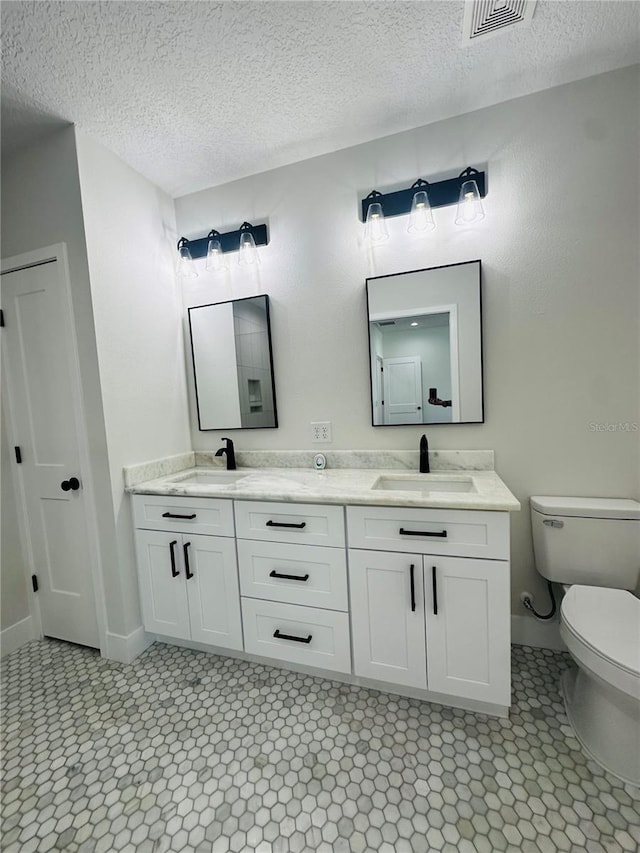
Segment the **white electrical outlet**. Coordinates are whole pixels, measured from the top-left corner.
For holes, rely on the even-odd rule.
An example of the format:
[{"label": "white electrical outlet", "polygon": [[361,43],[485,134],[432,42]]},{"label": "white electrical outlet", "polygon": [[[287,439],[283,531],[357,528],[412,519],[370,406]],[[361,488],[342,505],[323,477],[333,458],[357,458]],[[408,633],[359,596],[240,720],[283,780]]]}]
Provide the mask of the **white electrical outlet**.
[{"label": "white electrical outlet", "polygon": [[311,422],[312,438],[312,443],[330,443],[332,440],[331,422]]}]

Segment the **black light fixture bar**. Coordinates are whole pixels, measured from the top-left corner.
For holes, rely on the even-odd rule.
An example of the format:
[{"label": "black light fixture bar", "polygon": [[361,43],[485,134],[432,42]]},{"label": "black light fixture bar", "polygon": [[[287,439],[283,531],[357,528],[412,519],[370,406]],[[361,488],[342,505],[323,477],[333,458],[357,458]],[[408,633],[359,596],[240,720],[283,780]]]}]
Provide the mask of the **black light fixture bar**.
[{"label": "black light fixture bar", "polygon": [[240,238],[241,234],[247,232],[252,234],[256,246],[268,245],[269,239],[267,225],[263,224],[254,226],[245,221],[238,230],[222,233],[213,230],[205,237],[189,240],[182,237],[178,243],[178,250],[181,246],[187,246],[193,260],[207,256],[208,242],[212,239],[217,239],[220,243],[222,252],[225,253],[239,250]]},{"label": "black light fixture bar", "polygon": [[468,180],[475,180],[481,198],[486,197],[486,173],[468,166],[458,177],[431,183],[419,178],[410,188],[385,194],[373,190],[362,202],[361,220],[365,223],[369,206],[373,203],[380,203],[384,217],[386,218],[410,213],[414,194],[422,189],[427,191],[430,205],[432,209],[458,203],[462,184]]}]

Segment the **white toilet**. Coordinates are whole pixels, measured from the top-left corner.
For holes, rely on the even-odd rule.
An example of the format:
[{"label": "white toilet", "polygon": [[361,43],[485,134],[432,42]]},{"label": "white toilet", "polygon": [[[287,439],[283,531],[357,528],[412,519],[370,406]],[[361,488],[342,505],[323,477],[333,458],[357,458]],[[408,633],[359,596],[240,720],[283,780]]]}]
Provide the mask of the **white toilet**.
[{"label": "white toilet", "polygon": [[640,786],[640,600],[629,590],[635,590],[640,578],[640,502],[624,499],[534,496],[530,498],[534,549],[537,570],[548,580],[565,585],[566,592],[561,605],[560,632],[578,667],[563,674],[562,688],[568,717],[585,751],[604,768],[624,781]]}]

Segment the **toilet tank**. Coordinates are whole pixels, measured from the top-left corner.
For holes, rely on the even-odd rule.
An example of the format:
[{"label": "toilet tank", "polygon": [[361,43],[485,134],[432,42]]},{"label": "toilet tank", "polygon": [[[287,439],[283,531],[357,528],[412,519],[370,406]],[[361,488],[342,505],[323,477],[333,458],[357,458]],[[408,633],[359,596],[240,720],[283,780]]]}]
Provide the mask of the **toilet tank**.
[{"label": "toilet tank", "polygon": [[530,500],[534,551],[537,572],[552,582],[598,586],[635,591],[640,577],[640,503],[634,500],[567,497],[532,496]]}]

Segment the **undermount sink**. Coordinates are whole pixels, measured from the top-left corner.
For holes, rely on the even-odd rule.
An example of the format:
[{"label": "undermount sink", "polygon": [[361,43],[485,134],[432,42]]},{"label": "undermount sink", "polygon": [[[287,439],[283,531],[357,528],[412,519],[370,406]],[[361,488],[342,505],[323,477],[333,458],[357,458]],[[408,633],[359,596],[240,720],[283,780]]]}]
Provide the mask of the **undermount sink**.
[{"label": "undermount sink", "polygon": [[238,471],[228,471],[224,470],[218,471],[204,471],[195,469],[186,474],[183,473],[176,476],[170,480],[175,483],[206,485],[220,485],[231,484],[247,476],[246,472]]},{"label": "undermount sink", "polygon": [[440,492],[444,493],[477,492],[472,477],[465,476],[450,478],[444,478],[439,475],[424,474],[416,477],[398,477],[380,476],[373,486],[374,489],[397,491],[415,491],[423,493]]}]

